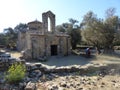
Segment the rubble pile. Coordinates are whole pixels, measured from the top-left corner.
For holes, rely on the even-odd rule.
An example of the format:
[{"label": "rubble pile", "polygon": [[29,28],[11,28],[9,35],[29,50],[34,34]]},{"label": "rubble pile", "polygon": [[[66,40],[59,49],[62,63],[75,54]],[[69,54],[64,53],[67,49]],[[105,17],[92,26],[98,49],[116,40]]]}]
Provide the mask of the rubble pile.
[{"label": "rubble pile", "polygon": [[[97,90],[96,87],[105,88],[107,84],[107,82],[103,82],[102,79],[103,81],[105,77],[110,77],[107,75],[115,75],[116,71],[119,76],[120,72],[120,68],[116,67],[120,65],[112,65],[100,64],[88,64],[84,66],[76,65],[60,67],[51,66],[47,66],[40,63],[26,63],[27,73],[26,71],[26,76],[20,83],[16,84],[12,84],[12,85],[5,82],[4,77],[4,73],[1,72],[0,75],[0,90],[35,90],[41,90],[38,88],[42,88],[43,86],[43,90],[60,90],[64,89],[68,90],[72,89],[73,90],[84,90],[83,86],[84,87],[88,87],[91,89],[85,89],[86,90]],[[112,83],[109,83],[113,85],[111,86],[119,89],[120,87],[120,78],[118,81],[113,79],[114,80],[108,81]],[[98,83],[98,81],[99,81],[101,82]],[[98,85],[99,84],[99,87]]]}]

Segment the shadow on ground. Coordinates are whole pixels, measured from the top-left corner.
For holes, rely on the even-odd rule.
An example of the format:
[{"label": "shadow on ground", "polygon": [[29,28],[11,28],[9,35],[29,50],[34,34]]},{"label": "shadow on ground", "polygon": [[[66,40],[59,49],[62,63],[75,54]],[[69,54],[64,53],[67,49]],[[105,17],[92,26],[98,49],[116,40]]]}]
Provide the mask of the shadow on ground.
[{"label": "shadow on ground", "polygon": [[53,56],[49,58],[46,62],[42,62],[42,63],[50,66],[54,66],[59,67],[63,66],[76,65],[83,65],[87,64],[91,62],[91,60],[95,60],[95,57],[86,58],[86,57],[79,56],[73,55],[69,55],[71,56]]}]

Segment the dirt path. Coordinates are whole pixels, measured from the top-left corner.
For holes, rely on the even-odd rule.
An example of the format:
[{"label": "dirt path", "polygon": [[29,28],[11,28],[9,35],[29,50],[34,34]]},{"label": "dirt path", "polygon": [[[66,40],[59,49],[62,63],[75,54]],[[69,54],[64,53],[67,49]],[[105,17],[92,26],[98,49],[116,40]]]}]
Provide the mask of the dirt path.
[{"label": "dirt path", "polygon": [[[120,57],[111,56],[101,55],[95,56],[91,58],[87,58],[82,56],[72,55],[68,55],[70,56],[53,56],[49,57],[47,61],[45,62],[40,62],[40,63],[50,66],[54,66],[58,67],[65,66],[76,65],[80,65],[95,64],[104,64],[117,63],[118,64],[119,63],[120,65]],[[17,58],[19,58],[21,55],[21,53],[19,52],[10,52],[12,57]]]},{"label": "dirt path", "polygon": [[[49,58],[48,59],[46,62],[40,62],[49,66],[54,66],[58,67],[62,66],[77,65],[81,65],[92,64],[90,63],[94,64],[97,64],[102,63],[100,64],[105,63],[105,64],[109,63],[107,64],[112,63],[120,63],[120,57],[111,56],[101,55],[95,56],[92,58],[88,58],[81,56],[73,55],[71,55],[67,56],[53,56]],[[12,57],[17,58],[19,58],[21,55],[21,53],[19,52],[10,52]]]},{"label": "dirt path", "polygon": [[10,52],[11,56],[11,57],[18,58],[22,55],[21,54],[20,52]]}]

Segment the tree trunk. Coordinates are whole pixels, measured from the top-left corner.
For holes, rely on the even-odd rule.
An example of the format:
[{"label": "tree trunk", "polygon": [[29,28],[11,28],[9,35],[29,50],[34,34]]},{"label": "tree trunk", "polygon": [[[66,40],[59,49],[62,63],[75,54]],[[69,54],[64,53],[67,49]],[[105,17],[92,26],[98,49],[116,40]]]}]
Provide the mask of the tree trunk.
[{"label": "tree trunk", "polygon": [[98,55],[101,54],[101,51],[99,47],[96,47],[96,50]]},{"label": "tree trunk", "polygon": [[72,49],[76,49],[76,44],[74,44],[76,43],[72,44]]}]

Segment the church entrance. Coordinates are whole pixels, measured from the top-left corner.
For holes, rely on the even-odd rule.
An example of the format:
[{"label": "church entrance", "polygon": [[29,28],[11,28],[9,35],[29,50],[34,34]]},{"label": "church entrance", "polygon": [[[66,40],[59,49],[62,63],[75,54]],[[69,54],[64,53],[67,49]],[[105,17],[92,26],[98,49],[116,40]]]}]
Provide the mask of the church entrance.
[{"label": "church entrance", "polygon": [[57,55],[57,45],[51,45],[51,56]]}]

